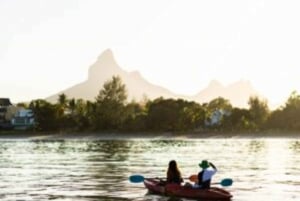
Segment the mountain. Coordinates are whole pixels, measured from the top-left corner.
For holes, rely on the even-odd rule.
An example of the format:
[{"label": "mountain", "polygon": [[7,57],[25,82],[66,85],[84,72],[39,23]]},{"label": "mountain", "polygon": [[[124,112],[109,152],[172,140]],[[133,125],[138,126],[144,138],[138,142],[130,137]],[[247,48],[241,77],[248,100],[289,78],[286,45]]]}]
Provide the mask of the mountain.
[{"label": "mountain", "polygon": [[247,107],[248,98],[252,95],[257,95],[258,93],[254,90],[249,81],[239,81],[227,86],[224,86],[216,80],[211,81],[207,87],[194,96],[186,96],[173,93],[167,89],[151,83],[144,79],[138,71],[130,72],[124,71],[117,63],[113,55],[112,51],[108,49],[99,56],[94,64],[90,66],[88,73],[88,79],[85,81],[62,91],[45,99],[50,102],[57,102],[59,94],[65,93],[68,98],[82,99],[94,101],[100,90],[101,90],[104,83],[112,78],[112,76],[117,75],[121,77],[122,81],[126,86],[128,94],[128,99],[129,101],[133,99],[138,101],[146,97],[150,99],[154,99],[159,97],[170,98],[182,98],[188,100],[193,100],[200,103],[204,103],[220,96],[224,98],[229,99],[233,106],[240,107]]},{"label": "mountain", "polygon": [[85,81],[62,91],[45,99],[50,102],[57,102],[59,94],[65,93],[68,98],[72,98],[88,100],[94,101],[100,90],[101,90],[104,83],[112,78],[112,76],[117,75],[121,77],[122,81],[126,86],[128,94],[128,100],[142,100],[145,96],[150,99],[153,99],[161,96],[166,97],[175,98],[180,96],[176,95],[164,88],[150,83],[143,78],[140,73],[136,71],[132,72],[127,72],[121,69],[115,60],[112,51],[108,49],[101,54],[96,61],[89,69],[88,75],[88,79]]},{"label": "mountain", "polygon": [[208,102],[213,99],[218,97],[222,97],[229,100],[233,106],[241,107],[244,108],[248,106],[248,101],[250,96],[261,96],[252,86],[250,82],[248,81],[241,80],[231,84],[227,86],[224,86],[219,82],[213,79],[207,87],[193,97],[195,101],[203,103],[204,102]]}]

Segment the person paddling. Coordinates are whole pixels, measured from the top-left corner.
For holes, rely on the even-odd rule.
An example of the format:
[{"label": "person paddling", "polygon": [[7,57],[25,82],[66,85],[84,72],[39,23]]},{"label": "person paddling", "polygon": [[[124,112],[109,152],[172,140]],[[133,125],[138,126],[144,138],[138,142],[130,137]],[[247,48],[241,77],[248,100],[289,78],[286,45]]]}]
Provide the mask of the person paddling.
[{"label": "person paddling", "polygon": [[198,187],[202,189],[209,189],[210,187],[211,180],[213,175],[217,172],[217,170],[216,166],[212,163],[207,161],[208,160],[203,160],[199,165],[202,169],[198,174],[198,180],[197,187]]},{"label": "person paddling", "polygon": [[181,184],[183,181],[183,177],[182,179],[181,172],[180,173],[179,169],[175,160],[171,160],[169,163],[168,169],[167,172],[167,183],[172,183]]}]

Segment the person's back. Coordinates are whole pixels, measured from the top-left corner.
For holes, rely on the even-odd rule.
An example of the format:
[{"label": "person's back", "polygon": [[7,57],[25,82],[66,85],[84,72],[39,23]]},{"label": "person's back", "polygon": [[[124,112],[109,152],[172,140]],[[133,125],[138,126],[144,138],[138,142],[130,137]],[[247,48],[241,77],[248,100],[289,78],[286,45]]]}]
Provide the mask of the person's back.
[{"label": "person's back", "polygon": [[173,160],[169,162],[169,166],[167,172],[167,183],[172,183],[181,184],[182,181],[183,183],[183,180],[180,172],[177,166],[177,164],[175,160]]},{"label": "person's back", "polygon": [[[199,172],[198,177],[198,183],[197,183],[200,188],[204,189],[208,189],[210,188],[211,180],[212,176],[217,172],[217,168],[211,163],[205,160],[203,160],[201,164],[198,165],[202,168],[202,171]],[[208,168],[211,166],[213,168]]]}]

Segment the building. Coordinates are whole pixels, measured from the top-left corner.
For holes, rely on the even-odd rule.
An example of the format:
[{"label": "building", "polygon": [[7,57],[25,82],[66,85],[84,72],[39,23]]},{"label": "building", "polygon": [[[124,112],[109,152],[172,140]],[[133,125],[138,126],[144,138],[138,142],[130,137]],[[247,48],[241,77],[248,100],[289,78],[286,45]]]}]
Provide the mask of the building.
[{"label": "building", "polygon": [[24,130],[28,129],[33,128],[35,123],[33,111],[30,109],[19,108],[12,119],[11,118],[11,123],[15,130],[16,129],[20,129]]},{"label": "building", "polygon": [[22,107],[18,107],[14,105],[11,103],[9,98],[0,98],[0,129],[22,129],[24,130],[33,127],[35,123],[33,111],[29,109],[25,109]]},{"label": "building", "polygon": [[221,123],[223,118],[225,117],[223,116],[229,116],[231,113],[228,111],[221,109],[217,109],[219,110],[215,110],[211,115],[205,122],[205,125],[209,127],[217,126]]},{"label": "building", "polygon": [[7,114],[9,110],[9,109],[12,105],[9,98],[0,98],[0,128],[11,128],[11,126],[10,119],[8,119]]}]

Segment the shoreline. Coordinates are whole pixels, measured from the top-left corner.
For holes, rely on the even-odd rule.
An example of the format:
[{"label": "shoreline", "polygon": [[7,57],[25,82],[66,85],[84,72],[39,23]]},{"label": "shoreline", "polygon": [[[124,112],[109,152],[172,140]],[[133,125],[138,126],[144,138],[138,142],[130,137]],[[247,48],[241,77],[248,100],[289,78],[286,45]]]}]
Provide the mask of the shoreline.
[{"label": "shoreline", "polygon": [[110,132],[48,132],[48,133],[28,131],[7,131],[9,132],[0,131],[0,140],[7,139],[24,139],[35,140],[57,140],[76,139],[99,140],[115,140],[138,139],[164,139],[168,140],[177,139],[191,139],[189,140],[198,139],[258,139],[269,138],[280,139],[285,138],[296,139],[300,139],[300,132],[281,132],[277,131],[273,132],[253,132],[241,133],[211,132],[183,132],[179,133],[171,132],[146,132],[132,133]]}]

